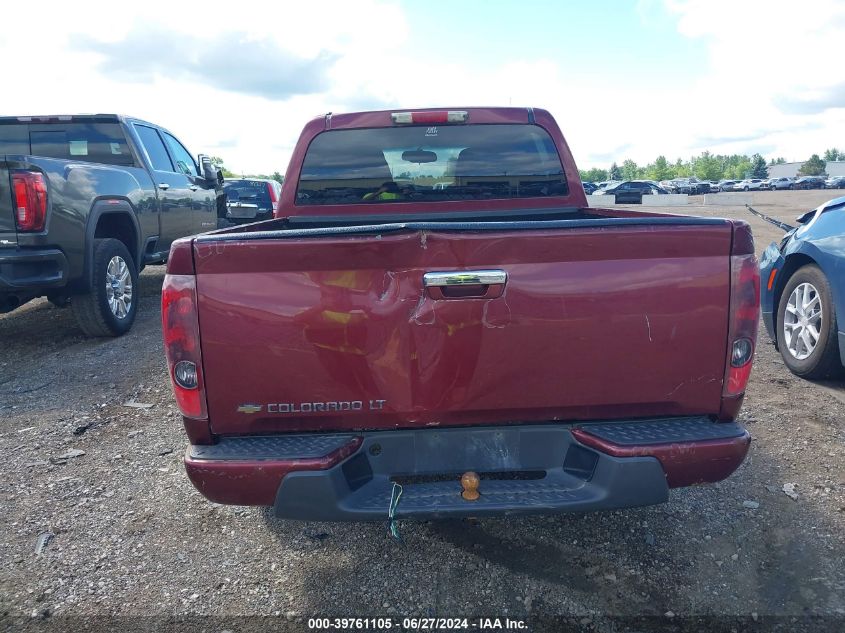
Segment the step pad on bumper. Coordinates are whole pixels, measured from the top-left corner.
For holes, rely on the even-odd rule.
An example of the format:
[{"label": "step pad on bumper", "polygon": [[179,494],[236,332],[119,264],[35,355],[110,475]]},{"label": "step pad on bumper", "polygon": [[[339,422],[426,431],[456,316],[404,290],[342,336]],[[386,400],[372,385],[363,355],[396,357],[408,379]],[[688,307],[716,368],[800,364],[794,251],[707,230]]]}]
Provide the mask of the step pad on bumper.
[{"label": "step pad on bumper", "polygon": [[[546,507],[575,502],[582,498],[586,498],[583,482],[563,481],[548,483],[544,480],[490,480],[481,482],[482,493],[476,501],[468,502],[461,497],[461,487],[458,476],[451,482],[425,483],[404,486],[400,504],[403,511],[398,514],[408,513],[411,509],[420,510],[452,507],[468,509],[512,507],[516,505]],[[355,505],[363,510],[370,509],[385,512],[392,492],[392,484],[388,483],[371,491],[356,500]]]},{"label": "step pad on bumper", "polygon": [[205,460],[298,460],[319,458],[324,457],[350,443],[356,436],[346,435],[301,434],[303,435],[285,435],[238,437],[227,437],[212,445],[191,445],[190,458]]},{"label": "step pad on bumper", "polygon": [[706,417],[697,418],[673,418],[630,422],[626,423],[599,423],[578,425],[578,427],[591,434],[612,443],[623,446],[680,443],[704,441],[739,437],[745,435],[745,429],[736,423],[714,423]]}]

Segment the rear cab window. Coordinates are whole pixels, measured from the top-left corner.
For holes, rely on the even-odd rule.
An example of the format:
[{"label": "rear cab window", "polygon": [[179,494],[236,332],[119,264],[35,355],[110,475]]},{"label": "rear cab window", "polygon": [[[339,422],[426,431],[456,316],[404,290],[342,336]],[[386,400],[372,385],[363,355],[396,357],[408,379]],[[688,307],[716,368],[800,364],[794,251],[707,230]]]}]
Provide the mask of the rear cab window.
[{"label": "rear cab window", "polygon": [[6,154],[23,155],[31,154],[31,150],[29,142],[29,126],[25,124],[21,124],[13,122],[6,124],[0,124],[0,155]]},{"label": "rear cab window", "polygon": [[81,122],[39,123],[25,123],[13,122],[0,125],[0,154],[23,154],[57,159],[126,166],[135,166],[136,162],[120,123]]},{"label": "rear cab window", "polygon": [[311,143],[304,159],[296,194],[297,206],[416,202],[550,197],[569,194],[566,179],[554,141],[542,127],[526,124],[473,124],[465,125],[419,126],[322,131]]}]

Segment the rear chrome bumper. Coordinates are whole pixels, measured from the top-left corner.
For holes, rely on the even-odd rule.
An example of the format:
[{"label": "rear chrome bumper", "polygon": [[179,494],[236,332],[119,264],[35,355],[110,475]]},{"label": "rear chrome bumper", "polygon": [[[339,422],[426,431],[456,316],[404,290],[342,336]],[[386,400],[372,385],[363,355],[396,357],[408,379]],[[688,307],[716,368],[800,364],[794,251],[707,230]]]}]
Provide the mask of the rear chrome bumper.
[{"label": "rear chrome bumper", "polygon": [[[745,458],[751,438],[737,423],[715,423],[704,417],[611,422],[403,430],[354,434],[314,434],[222,438],[216,445],[189,447],[184,462],[191,481],[210,501],[243,505],[273,505],[278,517],[322,521],[361,521],[386,519],[394,481],[401,483],[404,490],[395,516],[414,519],[525,514],[547,514],[643,506],[667,501],[669,488],[718,481],[730,475]],[[460,476],[471,469],[481,476],[479,500],[466,502],[461,496]]]}]

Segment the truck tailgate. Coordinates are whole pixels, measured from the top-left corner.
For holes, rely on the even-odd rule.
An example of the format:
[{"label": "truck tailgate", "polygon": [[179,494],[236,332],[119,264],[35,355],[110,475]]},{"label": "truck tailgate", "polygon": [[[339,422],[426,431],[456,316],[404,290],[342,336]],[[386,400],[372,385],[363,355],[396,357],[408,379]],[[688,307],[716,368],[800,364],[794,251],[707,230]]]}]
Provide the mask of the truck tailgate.
[{"label": "truck tailgate", "polygon": [[[727,353],[731,231],[729,222],[703,220],[698,223],[629,224],[549,229],[503,227],[497,230],[455,230],[415,228],[377,233],[287,237],[264,234],[221,240],[212,235],[194,240],[200,332],[211,429],[218,434],[274,433],[288,431],[372,429],[718,413]],[[426,272],[504,271],[508,281],[485,297],[445,296],[422,282]]]}]

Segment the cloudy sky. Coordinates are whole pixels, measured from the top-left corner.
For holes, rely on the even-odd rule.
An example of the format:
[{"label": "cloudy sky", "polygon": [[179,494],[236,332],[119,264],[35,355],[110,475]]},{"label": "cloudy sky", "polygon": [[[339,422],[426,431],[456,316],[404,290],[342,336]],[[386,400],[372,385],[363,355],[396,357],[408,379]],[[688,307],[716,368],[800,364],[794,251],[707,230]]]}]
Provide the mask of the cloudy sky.
[{"label": "cloudy sky", "polygon": [[383,0],[240,2],[85,2],[39,2],[36,15],[27,3],[4,5],[0,49],[6,72],[0,115],[119,112],[154,121],[172,130],[192,151],[222,156],[230,169],[247,173],[284,171],[301,128],[309,118],[327,112],[438,106],[503,105],[544,107],[552,112],[562,127],[580,167],[604,166],[630,158],[644,164],[663,153],[671,160],[704,151],[754,153],[800,161],[833,145],[845,150],[845,3],[841,0],[655,0],[625,1]]}]

